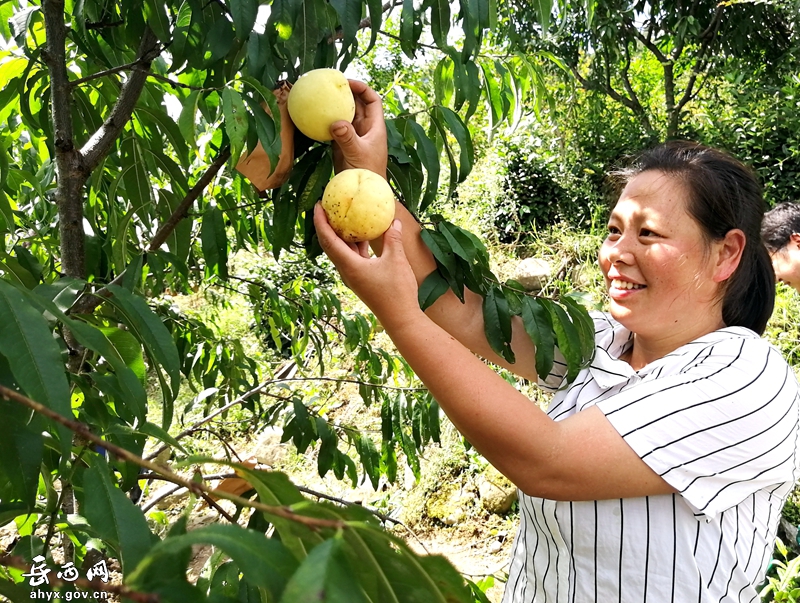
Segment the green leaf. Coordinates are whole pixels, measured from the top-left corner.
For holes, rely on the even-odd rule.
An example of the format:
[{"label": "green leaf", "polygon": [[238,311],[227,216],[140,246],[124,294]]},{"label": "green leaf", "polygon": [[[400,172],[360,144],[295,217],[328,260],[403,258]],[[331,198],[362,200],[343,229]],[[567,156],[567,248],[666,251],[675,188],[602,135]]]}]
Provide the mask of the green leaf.
[{"label": "green leaf", "polygon": [[167,44],[171,42],[170,20],[163,0],[144,0],[144,14],[147,25],[152,29],[156,36],[162,43]]},{"label": "green leaf", "polygon": [[427,276],[419,288],[418,293],[418,299],[420,307],[423,311],[430,307],[440,297],[447,292],[450,287],[448,281],[436,270]]},{"label": "green leaf", "polygon": [[502,291],[496,287],[491,287],[483,299],[483,312],[485,332],[489,343],[494,351],[511,363],[515,362],[515,357],[511,347],[512,331],[511,314],[509,310],[508,303]]},{"label": "green leaf", "polygon": [[445,107],[437,107],[435,110],[442,118],[447,127],[453,135],[460,146],[458,183],[463,182],[472,169],[474,157],[474,153],[471,136],[467,127],[464,123],[460,116],[450,109]]},{"label": "green leaf", "polygon": [[[182,130],[179,126],[164,110],[139,104],[136,108],[136,114],[143,114],[159,127],[160,132],[166,135],[179,158],[181,165],[185,168],[189,168],[189,162],[187,142]],[[190,140],[193,140],[193,127],[192,130],[192,136]]]},{"label": "green leaf", "polygon": [[317,47],[322,35],[321,26],[326,20],[325,11],[325,3],[320,0],[304,0],[301,4],[300,13],[296,26],[296,35],[300,45],[299,57],[300,61],[300,74],[305,73],[315,68]]},{"label": "green leaf", "polygon": [[223,110],[225,129],[230,140],[231,148],[231,166],[236,164],[247,140],[248,124],[247,112],[241,95],[230,87],[226,87],[222,92]]},{"label": "green leaf", "polygon": [[581,343],[580,347],[582,360],[581,365],[586,366],[590,363],[594,355],[595,349],[595,329],[593,320],[584,307],[578,302],[570,296],[564,296],[561,300],[578,331]]},{"label": "green leaf", "polygon": [[[63,323],[73,334],[78,342],[85,347],[101,355],[115,371],[116,379],[107,385],[114,388],[117,403],[125,405],[128,411],[141,422],[145,420],[147,409],[147,397],[144,388],[144,366],[140,344],[129,333],[116,328],[98,328],[67,315],[55,302],[36,294],[27,294],[28,303],[50,313]],[[140,370],[140,376],[133,370]]]},{"label": "green leaf", "polygon": [[551,316],[553,324],[553,328],[556,338],[557,346],[561,351],[567,363],[567,382],[570,383],[576,378],[582,364],[581,345],[580,337],[576,328],[565,311],[560,305],[545,299],[539,298],[541,303],[545,304]]},{"label": "green leaf", "polygon": [[381,426],[382,438],[384,442],[388,442],[392,440],[394,432],[393,427],[392,408],[391,401],[388,396],[384,395],[382,397],[381,414]]},{"label": "green leaf", "polygon": [[465,235],[465,231],[453,224],[443,220],[437,224],[437,228],[442,234],[447,241],[453,253],[471,265],[479,256],[480,250],[476,248],[473,240]]},{"label": "green leaf", "polygon": [[180,132],[185,140],[188,147],[194,149],[196,146],[196,126],[195,119],[198,105],[199,91],[192,91],[184,101],[182,107],[178,120],[178,127]]},{"label": "green leaf", "polygon": [[0,269],[7,280],[18,284],[27,289],[34,289],[38,284],[36,280],[29,271],[24,268],[17,259],[11,256],[7,256],[2,260],[0,260]]},{"label": "green leaf", "polygon": [[370,39],[364,55],[368,55],[374,46],[377,39],[377,35],[380,29],[382,23],[383,13],[382,4],[381,0],[367,0],[367,4],[369,12],[370,24]]},{"label": "green leaf", "polygon": [[416,556],[403,541],[368,523],[352,522],[351,529],[344,531],[344,538],[348,544],[350,559],[358,580],[371,601],[401,603],[413,601],[437,603],[473,603],[473,598],[463,578],[444,557],[431,555]]},{"label": "green leaf", "polygon": [[83,484],[83,497],[82,512],[94,530],[98,532],[105,541],[117,551],[125,575],[135,568],[148,552],[157,538],[151,533],[143,513],[112,481],[109,468],[104,458],[97,456],[85,474]]},{"label": "green leaf", "polygon": [[298,191],[298,212],[305,212],[311,209],[321,198],[327,184],[330,180],[333,169],[333,159],[330,153],[325,152],[322,156],[308,178]]},{"label": "green leaf", "polygon": [[353,572],[342,550],[344,544],[342,538],[334,538],[324,542],[313,549],[290,579],[283,594],[281,603],[312,603],[322,601],[329,603],[368,603],[368,600],[357,582],[353,580]]},{"label": "green leaf", "polygon": [[[231,464],[240,476],[253,486],[257,493],[259,502],[273,506],[289,506],[304,502],[306,500],[285,474],[273,471],[263,471],[251,469],[242,465]],[[273,524],[283,543],[291,552],[297,560],[302,560],[308,553],[311,547],[320,542],[321,538],[315,534],[302,534],[298,532],[296,523],[284,518],[265,513],[265,518]]]},{"label": "green leaf", "polygon": [[297,219],[297,204],[294,197],[285,185],[280,189],[276,189],[273,195],[274,210],[273,213],[273,230],[271,243],[273,250],[273,254],[277,261],[280,254],[281,250],[289,249],[294,238],[295,230]]},{"label": "green leaf", "polygon": [[452,60],[449,56],[445,56],[438,62],[434,72],[434,89],[437,105],[444,106],[450,105],[455,93],[454,72],[454,65]]},{"label": "green leaf", "polygon": [[237,36],[241,40],[246,40],[252,31],[256,21],[258,9],[258,0],[230,0],[229,4],[234,26],[234,30]]},{"label": "green leaf", "polygon": [[465,74],[462,80],[467,104],[467,109],[463,121],[468,122],[479,106],[481,95],[481,85],[480,72],[479,68],[475,62],[470,60],[465,65]]},{"label": "green leaf", "polygon": [[447,38],[450,28],[450,5],[449,0],[433,0],[430,2],[431,8],[431,30],[434,41],[439,48],[443,50],[448,48]]},{"label": "green leaf", "polygon": [[397,473],[397,459],[394,441],[390,440],[383,440],[381,447],[381,470],[386,476],[389,483],[393,483],[396,481]]},{"label": "green leaf", "polygon": [[6,40],[10,40],[12,37],[12,32],[10,26],[10,21],[14,12],[14,4],[8,2],[0,4],[0,33]]},{"label": "green leaf", "polygon": [[415,22],[418,18],[414,6],[413,0],[403,0],[403,4],[400,19],[400,42],[401,48],[408,58],[414,59],[415,55],[417,39],[415,36]]},{"label": "green leaf", "polygon": [[551,15],[552,13],[553,0],[534,0],[534,5],[537,13],[538,19],[542,29],[542,33],[546,34],[549,28]]},{"label": "green leaf", "polygon": [[365,472],[375,490],[378,489],[380,474],[380,456],[371,438],[367,436],[363,435],[358,438],[357,444],[357,448],[360,459]]},{"label": "green leaf", "polygon": [[[4,419],[0,423],[0,438],[4,444],[0,448],[0,498],[3,502],[18,501],[31,508],[35,505],[40,468],[44,449],[42,434],[42,422],[36,414],[31,418],[31,413],[15,402],[0,400],[0,415]],[[6,491],[1,486],[6,480],[11,487]]]},{"label": "green leaf", "polygon": [[187,450],[180,444],[180,442],[167,432],[160,427],[150,422],[145,422],[136,428],[138,432],[157,439],[164,443],[169,445],[183,452],[184,454],[188,454]]},{"label": "green leaf", "polygon": [[161,382],[164,405],[162,412],[162,428],[168,429],[172,419],[172,406],[180,387],[180,361],[175,344],[169,332],[157,315],[151,309],[143,298],[137,296],[118,286],[107,285],[113,296],[108,300],[120,313],[123,321],[128,327],[131,333],[144,345],[151,362],[151,366],[163,368],[169,378],[169,382],[163,379],[161,370],[156,371]]},{"label": "green leaf", "polygon": [[318,453],[318,472],[320,477],[324,477],[333,465],[337,447],[337,440],[335,435],[322,417],[315,417],[316,429],[320,442],[320,447]]},{"label": "green leaf", "polygon": [[431,124],[439,133],[441,137],[441,143],[448,160],[450,168],[450,173],[448,193],[448,198],[452,197],[457,184],[458,174],[458,166],[450,143],[447,136],[447,132],[441,120],[441,115],[434,109],[430,114]]},{"label": "green leaf", "polygon": [[452,250],[449,246],[447,239],[439,231],[428,229],[423,229],[420,234],[423,241],[431,251],[437,261],[446,271],[450,276],[455,275],[457,270],[455,258]]},{"label": "green leaf", "polygon": [[330,0],[330,4],[334,7],[338,15],[343,34],[342,45],[342,53],[344,53],[353,43],[360,26],[362,7],[362,0]]},{"label": "green leaf", "polygon": [[230,52],[235,40],[235,35],[231,23],[224,17],[219,17],[213,24],[208,32],[205,40],[206,50],[210,55],[206,60],[206,64],[210,65],[225,57]]},{"label": "green leaf", "polygon": [[416,448],[412,439],[407,434],[401,422],[403,415],[403,407],[406,399],[402,393],[394,400],[392,412],[393,429],[397,440],[398,440],[405,455],[407,464],[411,468],[416,480],[420,480],[420,466]]},{"label": "green leaf", "polygon": [[218,207],[214,206],[207,210],[203,215],[201,227],[201,243],[203,254],[206,264],[206,271],[207,279],[216,276],[223,280],[228,280],[228,241],[224,215]]},{"label": "green leaf", "polygon": [[39,596],[40,592],[44,593],[47,592],[39,589],[35,591],[27,582],[15,583],[8,579],[4,576],[0,576],[0,594],[11,603],[18,603],[27,602]]},{"label": "green leaf", "polygon": [[494,129],[501,121],[503,109],[502,104],[501,90],[495,78],[492,68],[481,62],[480,68],[483,75],[483,80],[486,97],[489,107],[488,117],[489,121],[490,131]]},{"label": "green leaf", "polygon": [[461,55],[461,59],[465,63],[474,55],[476,54],[480,47],[481,36],[479,0],[460,0],[462,23],[462,28],[464,32],[464,40]]},{"label": "green leaf", "polygon": [[98,330],[103,333],[113,346],[126,366],[132,370],[141,383],[145,384],[146,378],[146,370],[144,362],[142,347],[139,341],[128,331],[115,327],[102,327]]},{"label": "green leaf", "polygon": [[124,140],[121,144],[123,155],[122,181],[125,188],[125,194],[126,200],[137,216],[146,224],[150,224],[150,210],[153,204],[152,187],[147,169],[142,153],[139,140],[133,136]]},{"label": "green leaf", "polygon": [[[0,352],[7,360],[15,380],[27,396],[51,409],[66,418],[73,419],[70,398],[69,388],[64,365],[59,348],[44,317],[27,302],[22,292],[6,282],[0,279],[0,316],[4,317],[0,322]],[[58,427],[62,453],[67,454],[71,447],[72,433],[64,427]]]},{"label": "green leaf", "polygon": [[282,145],[280,135],[280,119],[272,117],[276,115],[280,116],[280,111],[277,107],[274,95],[270,92],[268,97],[261,96],[270,108],[270,114],[265,110],[257,100],[245,95],[244,100],[250,108],[254,121],[256,129],[257,137],[269,159],[271,174],[278,165],[280,154],[280,150]]},{"label": "green leaf", "polygon": [[408,120],[407,123],[416,142],[416,149],[420,157],[423,166],[427,173],[426,188],[418,210],[423,211],[436,199],[438,191],[440,172],[441,167],[439,153],[435,146],[425,133],[423,128],[416,121]]},{"label": "green leaf", "polygon": [[533,342],[536,349],[536,372],[541,379],[545,379],[552,369],[554,361],[554,349],[555,343],[551,316],[546,307],[536,298],[524,296],[522,303],[521,317],[526,332]]},{"label": "green leaf", "polygon": [[275,600],[279,600],[288,579],[294,572],[298,565],[297,561],[284,544],[277,540],[268,538],[262,533],[246,529],[234,524],[218,524],[200,528],[185,534],[165,539],[152,548],[133,573],[127,579],[130,586],[136,590],[147,569],[196,544],[206,544],[216,546],[239,567],[244,579],[251,584],[266,589]]}]

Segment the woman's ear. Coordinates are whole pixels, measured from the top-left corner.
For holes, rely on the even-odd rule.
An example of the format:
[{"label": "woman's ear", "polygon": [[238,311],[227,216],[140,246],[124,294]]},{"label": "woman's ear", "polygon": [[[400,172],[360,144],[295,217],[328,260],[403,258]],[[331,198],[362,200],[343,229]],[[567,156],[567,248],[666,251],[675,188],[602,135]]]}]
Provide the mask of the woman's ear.
[{"label": "woman's ear", "polygon": [[739,265],[746,243],[746,237],[742,230],[738,229],[732,229],[727,233],[723,239],[715,244],[716,248],[715,263],[715,272],[713,278],[714,282],[723,282],[729,278],[735,271]]}]

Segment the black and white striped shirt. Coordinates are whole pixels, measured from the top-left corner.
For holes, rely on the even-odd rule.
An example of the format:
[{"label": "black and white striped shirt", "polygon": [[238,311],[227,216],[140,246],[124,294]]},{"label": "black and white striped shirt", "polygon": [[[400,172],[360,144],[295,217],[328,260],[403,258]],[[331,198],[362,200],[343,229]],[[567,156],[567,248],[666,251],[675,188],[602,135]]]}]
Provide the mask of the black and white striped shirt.
[{"label": "black and white striped shirt", "polygon": [[[504,603],[624,603],[757,602],[756,585],[762,581],[771,555],[782,505],[797,479],[800,411],[797,380],[780,353],[750,330],[739,327],[724,328],[689,343],[638,371],[618,359],[632,344],[632,334],[606,314],[595,314],[596,358],[569,387],[556,393],[547,414],[558,421],[595,404],[642,459],[677,490],[678,494],[583,502],[553,501],[520,494],[520,527],[514,545]],[[557,390],[563,382],[564,375],[558,366],[540,385]]]}]

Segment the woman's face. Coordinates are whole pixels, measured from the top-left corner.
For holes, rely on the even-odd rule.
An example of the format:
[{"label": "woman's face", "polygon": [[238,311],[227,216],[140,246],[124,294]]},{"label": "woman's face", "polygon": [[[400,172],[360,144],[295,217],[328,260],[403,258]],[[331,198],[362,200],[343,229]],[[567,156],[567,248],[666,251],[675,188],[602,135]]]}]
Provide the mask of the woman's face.
[{"label": "woman's face", "polygon": [[627,328],[638,335],[659,338],[680,338],[682,332],[694,339],[693,332],[699,329],[709,333],[722,325],[721,304],[716,303],[720,292],[709,250],[699,225],[687,212],[687,196],[682,182],[659,171],[646,171],[633,178],[626,186],[610,216],[608,235],[599,253],[599,260],[609,294],[611,314]]}]

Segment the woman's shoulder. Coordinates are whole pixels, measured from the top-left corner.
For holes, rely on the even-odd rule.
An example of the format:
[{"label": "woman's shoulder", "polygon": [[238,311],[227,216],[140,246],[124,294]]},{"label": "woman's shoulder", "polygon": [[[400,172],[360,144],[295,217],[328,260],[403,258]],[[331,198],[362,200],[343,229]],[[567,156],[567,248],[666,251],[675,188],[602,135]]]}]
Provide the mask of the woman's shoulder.
[{"label": "woman's shoulder", "polygon": [[[694,356],[698,358],[711,356],[722,357],[732,357],[741,362],[747,362],[756,357],[768,359],[770,363],[787,364],[781,352],[769,341],[750,329],[740,326],[726,326],[698,338],[682,346],[667,356],[676,357]],[[631,332],[613,317],[609,312],[597,311],[589,311],[594,323],[596,346],[609,352],[620,351],[632,337]]]}]

